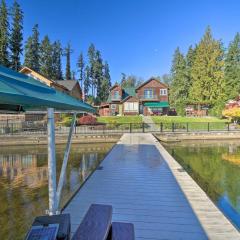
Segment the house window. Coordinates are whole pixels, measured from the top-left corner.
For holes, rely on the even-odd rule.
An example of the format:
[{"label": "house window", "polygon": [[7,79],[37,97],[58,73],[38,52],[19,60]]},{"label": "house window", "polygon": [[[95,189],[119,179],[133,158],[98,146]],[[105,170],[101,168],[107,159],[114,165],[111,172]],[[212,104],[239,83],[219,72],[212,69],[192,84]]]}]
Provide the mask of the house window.
[{"label": "house window", "polygon": [[139,106],[138,102],[125,102],[124,105],[124,111],[127,112],[138,112]]},{"label": "house window", "polygon": [[144,92],[144,98],[147,99],[152,99],[153,97],[153,90],[151,89],[145,89]]},{"label": "house window", "polygon": [[160,89],[160,95],[164,96],[167,95],[167,89]]},{"label": "house window", "polygon": [[117,100],[120,99],[119,91],[114,91],[113,95],[113,99]]},{"label": "house window", "polygon": [[111,109],[115,110],[116,108],[116,104],[111,104]]}]

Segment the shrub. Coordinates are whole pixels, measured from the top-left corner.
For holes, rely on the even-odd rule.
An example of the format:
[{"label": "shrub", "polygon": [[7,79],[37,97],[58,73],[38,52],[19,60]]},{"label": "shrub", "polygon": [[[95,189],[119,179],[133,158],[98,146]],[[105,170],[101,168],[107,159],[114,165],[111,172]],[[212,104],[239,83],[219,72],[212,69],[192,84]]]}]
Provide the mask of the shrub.
[{"label": "shrub", "polygon": [[97,123],[97,118],[91,115],[86,115],[78,119],[77,123],[80,125],[96,125]]}]

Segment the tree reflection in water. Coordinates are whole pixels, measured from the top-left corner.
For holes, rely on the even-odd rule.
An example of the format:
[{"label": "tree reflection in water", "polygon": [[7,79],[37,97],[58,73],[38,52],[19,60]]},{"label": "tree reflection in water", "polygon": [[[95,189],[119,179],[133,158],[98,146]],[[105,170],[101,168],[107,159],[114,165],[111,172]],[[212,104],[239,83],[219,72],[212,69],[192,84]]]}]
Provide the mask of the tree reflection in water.
[{"label": "tree reflection in water", "polygon": [[[0,227],[0,233],[1,239],[23,239],[35,216],[44,214],[46,209],[48,208],[48,183],[47,160],[47,146],[34,146],[18,147],[14,147],[1,147],[0,152]],[[65,183],[62,194],[61,206],[63,206],[89,175],[98,165],[112,146],[112,144],[77,145],[73,143],[67,169]],[[59,178],[64,152],[64,146],[57,146],[56,154],[57,160],[57,175]]]},{"label": "tree reflection in water", "polygon": [[199,185],[208,195],[232,222],[240,228],[240,143],[237,141],[222,141],[218,142],[212,141],[197,141],[194,143],[184,142],[165,145],[166,148],[173,157],[180,163]]}]

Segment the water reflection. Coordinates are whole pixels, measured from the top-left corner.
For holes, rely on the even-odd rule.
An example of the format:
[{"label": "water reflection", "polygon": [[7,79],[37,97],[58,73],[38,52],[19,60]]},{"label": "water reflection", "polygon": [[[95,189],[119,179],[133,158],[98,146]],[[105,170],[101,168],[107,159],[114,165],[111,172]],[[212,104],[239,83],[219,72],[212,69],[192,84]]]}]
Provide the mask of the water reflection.
[{"label": "water reflection", "polygon": [[[35,216],[43,214],[48,207],[48,190],[47,186],[48,182],[47,163],[47,148],[44,146],[28,146],[24,147],[5,147],[0,149],[0,227],[0,233],[1,239],[23,239],[24,236],[34,217]],[[61,206],[63,206],[89,175],[98,165],[112,146],[112,144],[95,144],[93,145],[73,145],[71,151],[66,173],[64,186],[62,194]],[[57,175],[59,178],[64,151],[64,146],[57,146],[56,152],[57,162]]]},{"label": "water reflection", "polygon": [[239,229],[240,227],[240,145],[239,141],[210,141],[202,142],[198,141],[194,143],[185,142],[169,144],[165,146],[168,151],[187,171],[224,213]]}]

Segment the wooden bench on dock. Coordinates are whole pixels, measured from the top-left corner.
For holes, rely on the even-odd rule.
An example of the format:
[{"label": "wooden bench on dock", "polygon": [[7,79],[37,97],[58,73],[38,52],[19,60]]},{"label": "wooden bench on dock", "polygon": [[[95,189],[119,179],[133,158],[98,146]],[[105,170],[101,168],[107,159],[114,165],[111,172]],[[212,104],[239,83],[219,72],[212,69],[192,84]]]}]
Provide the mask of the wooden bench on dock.
[{"label": "wooden bench on dock", "polygon": [[76,231],[72,239],[73,240],[134,240],[134,228],[133,224],[129,223],[124,223],[116,222],[112,223],[112,206],[108,205],[92,204],[85,215],[83,220]]}]

